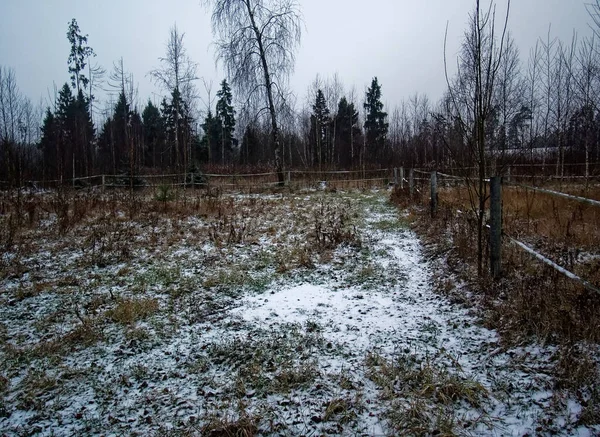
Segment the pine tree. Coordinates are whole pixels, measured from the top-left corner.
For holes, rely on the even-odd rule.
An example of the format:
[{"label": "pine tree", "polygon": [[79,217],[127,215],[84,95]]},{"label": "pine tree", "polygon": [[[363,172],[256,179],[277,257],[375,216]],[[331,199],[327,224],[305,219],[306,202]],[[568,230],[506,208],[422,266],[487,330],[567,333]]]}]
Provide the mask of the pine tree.
[{"label": "pine tree", "polygon": [[383,103],[381,102],[382,92],[376,76],[372,81],[371,87],[367,91],[364,106],[366,113],[366,119],[364,125],[367,144],[367,150],[370,160],[374,161],[378,158],[382,157],[384,151],[386,138],[389,125],[387,122],[387,113],[383,111]]},{"label": "pine tree", "polygon": [[220,123],[221,127],[220,141],[221,145],[221,152],[219,157],[221,164],[225,164],[226,162],[231,160],[233,153],[234,140],[233,135],[235,128],[235,112],[232,103],[232,97],[231,88],[225,79],[221,83],[221,88],[217,93],[218,100],[216,106],[216,116]]}]

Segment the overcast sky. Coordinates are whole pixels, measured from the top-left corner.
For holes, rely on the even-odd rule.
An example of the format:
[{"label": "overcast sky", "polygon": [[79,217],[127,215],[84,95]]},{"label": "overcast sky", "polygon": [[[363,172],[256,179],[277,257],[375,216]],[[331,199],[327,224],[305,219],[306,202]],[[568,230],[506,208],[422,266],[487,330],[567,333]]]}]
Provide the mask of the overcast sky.
[{"label": "overcast sky", "polygon": [[[215,66],[209,11],[196,0],[0,0],[0,65],[15,68],[19,88],[36,103],[42,98],[46,99],[55,82],[59,88],[68,79],[67,60],[70,48],[65,34],[71,18],[76,18],[83,33],[89,35],[89,44],[97,54],[96,61],[107,69],[112,68],[112,62],[123,57],[126,69],[132,73],[139,84],[139,96],[141,103],[161,92],[149,80],[147,72],[158,65],[158,58],[163,55],[169,29],[175,22],[185,35],[184,43],[190,55],[198,64],[198,75],[214,82],[214,93],[222,77],[219,69]],[[427,94],[434,102],[440,98],[445,88],[443,65],[443,46],[446,23],[449,23],[448,57],[455,58],[475,0],[299,0],[305,26],[291,85],[298,96],[299,105],[305,102],[307,90],[318,72],[323,78],[338,73],[347,90],[354,84],[361,96],[373,76],[378,76],[383,92],[383,100],[390,107],[418,92]],[[553,35],[569,43],[575,30],[581,37],[590,35],[589,18],[584,4],[590,0],[513,0],[509,26],[520,50],[522,62],[526,62],[530,51],[539,37],[546,37],[550,23]],[[505,11],[506,1],[498,0],[499,14]]]}]

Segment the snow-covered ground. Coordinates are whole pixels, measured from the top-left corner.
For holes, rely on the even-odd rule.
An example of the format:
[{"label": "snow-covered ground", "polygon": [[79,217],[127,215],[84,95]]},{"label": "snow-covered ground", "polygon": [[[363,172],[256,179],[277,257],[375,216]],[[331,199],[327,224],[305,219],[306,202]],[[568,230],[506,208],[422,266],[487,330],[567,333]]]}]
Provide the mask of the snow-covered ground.
[{"label": "snow-covered ground", "polygon": [[[451,302],[432,290],[433,266],[424,258],[420,242],[382,192],[357,193],[312,193],[304,195],[232,197],[229,201],[242,204],[230,219],[188,217],[184,219],[125,224],[117,231],[143,243],[129,247],[130,255],[94,264],[88,262],[90,254],[57,237],[21,261],[25,269],[1,281],[0,336],[3,341],[0,374],[0,434],[11,435],[167,435],[182,432],[192,435],[431,435],[452,433],[470,435],[536,435],[548,432],[565,435],[595,435],[600,429],[576,424],[583,407],[573,399],[556,399],[550,374],[555,349],[533,345],[504,349],[496,332],[480,326],[473,311]],[[333,234],[338,224],[346,233],[341,244],[318,249],[317,223],[323,224],[323,238]],[[232,240],[231,222],[236,224],[237,233]]]}]

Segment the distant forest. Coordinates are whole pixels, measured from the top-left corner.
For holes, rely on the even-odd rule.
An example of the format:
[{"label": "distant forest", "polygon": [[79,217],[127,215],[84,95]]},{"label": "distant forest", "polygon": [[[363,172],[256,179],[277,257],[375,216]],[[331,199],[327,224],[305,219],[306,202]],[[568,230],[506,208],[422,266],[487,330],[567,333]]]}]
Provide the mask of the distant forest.
[{"label": "distant forest", "polygon": [[[385,85],[374,76],[365,93],[344,86],[342,76],[316,77],[305,97],[294,95],[287,86],[300,40],[301,16],[294,3],[281,0],[209,0],[218,58],[228,75],[217,85],[203,83],[197,76],[196,65],[185,48],[184,34],[174,25],[166,37],[166,51],[149,74],[165,95],[158,105],[139,93],[123,58],[106,69],[94,63],[95,52],[75,18],[66,25],[66,36],[72,49],[65,55],[70,80],[56,89],[51,103],[36,105],[20,91],[14,69],[0,65],[0,181],[18,185],[30,180],[67,180],[99,174],[130,175],[204,170],[235,171],[262,169],[348,169],[398,166],[426,168],[479,167],[490,173],[509,163],[545,163],[555,174],[563,174],[570,163],[600,163],[600,39],[597,34],[564,42],[548,34],[523,56],[507,29],[495,26],[494,9],[477,5],[472,14],[457,58],[447,57],[448,70],[458,71],[447,79],[447,90],[441,100],[433,103],[426,95],[416,94],[392,108],[383,107]],[[587,6],[593,28],[600,31],[600,6],[598,2]],[[108,96],[102,102],[96,95]]]}]

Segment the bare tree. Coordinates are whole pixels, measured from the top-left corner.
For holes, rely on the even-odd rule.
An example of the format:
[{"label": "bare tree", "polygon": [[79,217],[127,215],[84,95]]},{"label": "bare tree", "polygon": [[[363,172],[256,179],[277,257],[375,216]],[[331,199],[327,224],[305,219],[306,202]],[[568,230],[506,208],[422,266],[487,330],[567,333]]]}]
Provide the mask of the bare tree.
[{"label": "bare tree", "polygon": [[[357,100],[356,93],[356,87],[353,85],[350,89],[347,98],[348,102],[356,107],[356,98]],[[355,153],[356,155],[354,140],[354,135],[352,134],[350,135],[351,165],[354,166],[355,164]],[[349,128],[351,132],[353,128],[352,122],[351,120]]]},{"label": "bare tree", "polygon": [[212,20],[213,32],[218,35],[217,48],[217,59],[223,62],[233,85],[241,95],[267,103],[260,110],[268,109],[271,120],[271,133],[274,149],[275,161],[280,183],[284,182],[282,151],[279,129],[276,98],[283,98],[283,91],[289,75],[293,70],[295,59],[295,51],[300,42],[301,34],[301,22],[298,4],[293,0],[204,0],[205,5],[213,5]]},{"label": "bare tree", "polygon": [[527,103],[532,117],[529,130],[529,143],[530,159],[533,163],[535,140],[538,136],[541,123],[539,114],[540,102],[540,85],[539,81],[540,75],[540,60],[541,54],[539,40],[533,49],[531,49],[525,81],[527,99]]},{"label": "bare tree", "polygon": [[14,180],[17,166],[15,149],[19,140],[19,120],[22,118],[23,98],[18,88],[14,70],[6,67],[0,66],[0,154],[4,163],[4,168],[0,168],[1,174],[10,181]]},{"label": "bare tree", "polygon": [[[507,161],[506,153],[507,149],[513,149],[517,148],[518,132],[519,117],[523,112],[527,112],[524,107],[525,102],[523,98],[524,94],[524,82],[522,78],[520,66],[519,52],[509,32],[506,37],[500,68],[498,72],[498,85],[496,91],[495,101],[497,102],[498,134],[496,157],[500,157],[503,164]],[[514,149],[511,155],[514,159]]]},{"label": "bare tree", "polygon": [[482,8],[480,0],[476,0],[475,10],[470,17],[470,27],[466,33],[459,59],[458,76],[452,85],[445,70],[454,114],[467,143],[469,152],[477,166],[477,180],[473,181],[467,178],[472,207],[477,216],[477,255],[479,275],[483,275],[484,231],[485,204],[488,198],[488,191],[486,182],[488,147],[486,133],[494,105],[493,99],[496,89],[499,70],[502,64],[510,6],[510,0],[507,1],[507,10],[502,33],[499,40],[496,34],[496,15],[495,2],[490,2],[489,8]]},{"label": "bare tree", "polygon": [[[600,93],[600,76],[599,72],[600,66],[598,61],[597,52],[598,48],[595,33],[593,36],[584,40],[579,52],[577,60],[578,64],[578,72],[575,78],[578,93],[579,105],[582,109],[590,110],[596,113],[600,111],[598,97]],[[589,135],[586,135],[584,142],[585,158],[585,170],[586,180],[588,180],[590,172],[589,166],[590,154],[590,146]],[[597,154],[596,159],[599,159]]]},{"label": "bare tree", "polygon": [[326,81],[325,90],[325,96],[329,109],[330,109],[331,123],[329,130],[330,139],[329,144],[331,148],[328,154],[329,156],[328,162],[336,165],[340,162],[336,155],[337,154],[335,141],[337,130],[337,113],[339,101],[344,92],[344,87],[337,71],[331,78]]},{"label": "bare tree", "polygon": [[[185,33],[179,32],[176,23],[170,30],[169,37],[166,44],[166,56],[159,58],[161,64],[160,68],[152,70],[149,74],[156,83],[164,88],[169,94],[174,93],[180,94],[185,102],[191,105],[192,101],[196,96],[194,82],[197,78],[196,72],[197,66],[188,55],[183,43]],[[180,151],[180,139],[178,133],[178,129],[180,113],[179,105],[175,105],[174,111],[175,125],[174,133],[175,147],[175,157],[176,165],[179,166],[181,162]],[[183,164],[187,167],[187,145],[184,144],[184,160]]]}]

